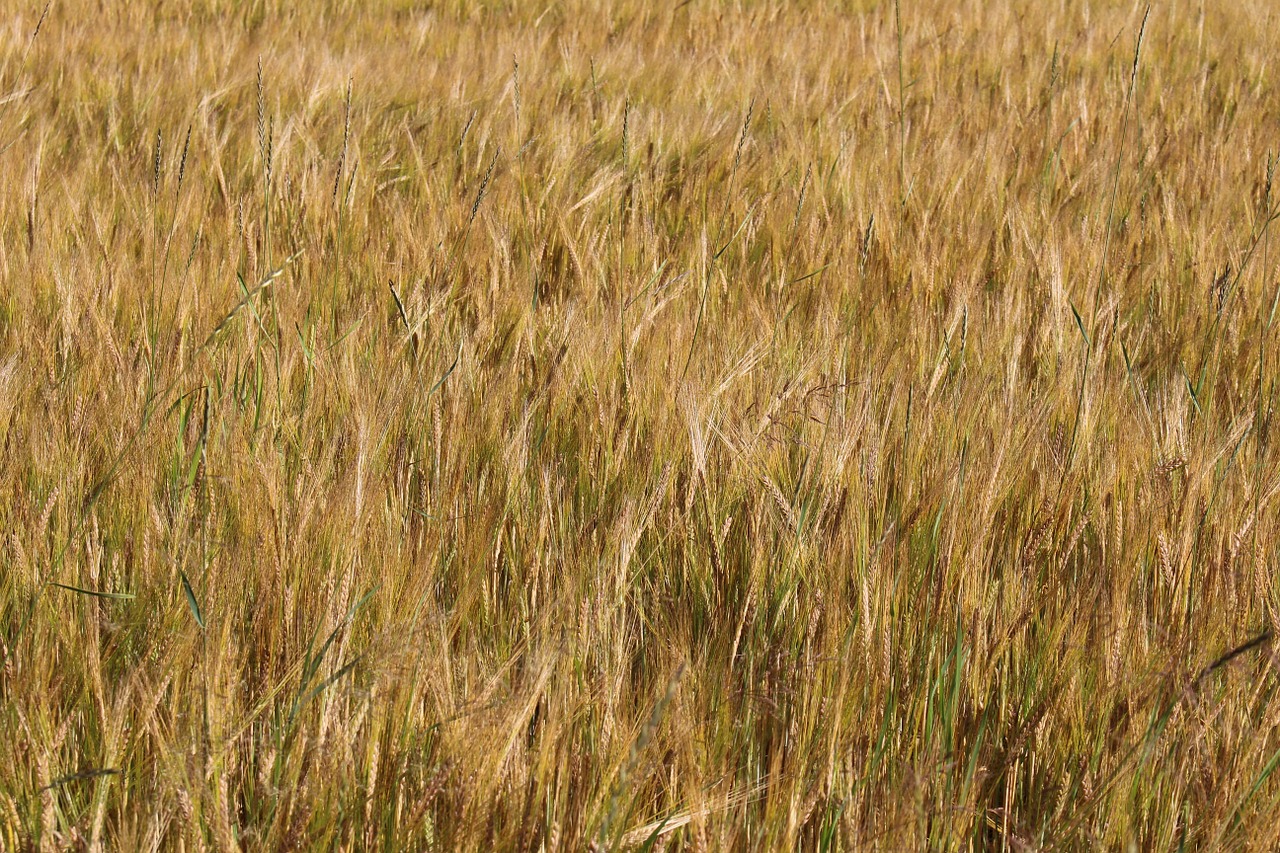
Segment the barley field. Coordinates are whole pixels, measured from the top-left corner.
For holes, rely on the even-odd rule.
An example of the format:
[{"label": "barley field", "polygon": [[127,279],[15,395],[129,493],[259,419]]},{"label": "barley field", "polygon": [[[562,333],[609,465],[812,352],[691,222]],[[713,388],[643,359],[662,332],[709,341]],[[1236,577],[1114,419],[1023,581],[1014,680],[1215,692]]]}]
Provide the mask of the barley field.
[{"label": "barley field", "polygon": [[0,18],[0,850],[668,850],[1273,850],[1280,846],[1280,583],[1280,452],[1274,420],[1280,370],[1280,189],[1272,185],[1280,142],[1280,12],[1271,3],[916,0],[215,1],[5,3]]}]

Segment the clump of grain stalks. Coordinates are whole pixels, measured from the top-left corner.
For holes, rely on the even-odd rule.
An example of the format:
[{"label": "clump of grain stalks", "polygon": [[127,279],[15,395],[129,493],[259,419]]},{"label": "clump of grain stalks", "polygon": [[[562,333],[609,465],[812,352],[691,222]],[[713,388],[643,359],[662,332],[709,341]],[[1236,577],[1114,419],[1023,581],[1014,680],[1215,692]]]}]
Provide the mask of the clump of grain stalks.
[{"label": "clump of grain stalks", "polygon": [[1280,268],[1274,243],[1277,49],[1265,3],[1104,7],[1041,2],[1019,11],[970,2],[682,4],[222,4],[100,11],[70,0],[4,14],[0,93],[0,685],[0,848],[9,849],[767,850],[1180,848],[1269,850],[1280,844],[1280,707],[1275,670],[1280,467],[1274,432]]}]

